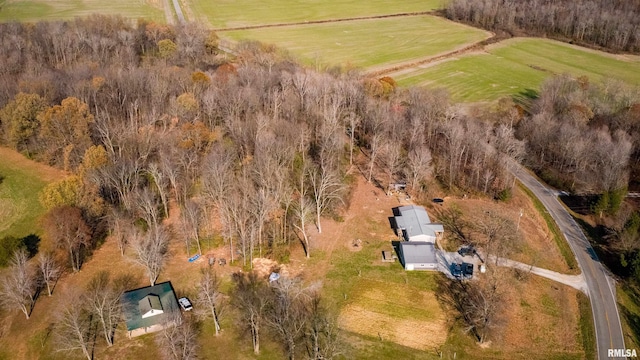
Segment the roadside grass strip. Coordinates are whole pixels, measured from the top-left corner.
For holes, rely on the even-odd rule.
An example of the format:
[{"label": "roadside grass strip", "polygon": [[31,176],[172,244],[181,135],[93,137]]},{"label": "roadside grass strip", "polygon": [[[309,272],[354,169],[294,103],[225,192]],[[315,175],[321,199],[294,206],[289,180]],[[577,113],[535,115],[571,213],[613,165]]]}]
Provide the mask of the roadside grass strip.
[{"label": "roadside grass strip", "polygon": [[525,193],[529,196],[539,214],[543,217],[561,254],[566,262],[568,267],[573,271],[578,270],[578,265],[575,256],[571,250],[569,245],[562,235],[557,225],[551,216],[547,211],[544,206],[532,192],[518,181],[518,185],[524,193]]}]

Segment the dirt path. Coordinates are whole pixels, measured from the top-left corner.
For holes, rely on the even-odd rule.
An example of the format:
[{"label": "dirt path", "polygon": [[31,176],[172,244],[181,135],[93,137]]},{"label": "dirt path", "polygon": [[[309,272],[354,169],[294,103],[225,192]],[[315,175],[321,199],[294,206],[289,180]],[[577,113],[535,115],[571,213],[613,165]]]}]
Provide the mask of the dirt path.
[{"label": "dirt path", "polygon": [[489,38],[455,49],[451,51],[409,62],[401,63],[393,66],[374,68],[367,72],[369,75],[376,76],[386,75],[393,73],[426,65],[431,63],[443,61],[453,57],[473,52],[477,52],[483,50],[487,43],[491,43],[495,38],[495,34],[492,33]]},{"label": "dirt path", "polygon": [[175,20],[173,16],[173,14],[171,10],[171,6],[169,2],[169,0],[163,0],[162,2],[162,6],[164,11],[165,17],[167,24],[173,25],[175,24]]}]

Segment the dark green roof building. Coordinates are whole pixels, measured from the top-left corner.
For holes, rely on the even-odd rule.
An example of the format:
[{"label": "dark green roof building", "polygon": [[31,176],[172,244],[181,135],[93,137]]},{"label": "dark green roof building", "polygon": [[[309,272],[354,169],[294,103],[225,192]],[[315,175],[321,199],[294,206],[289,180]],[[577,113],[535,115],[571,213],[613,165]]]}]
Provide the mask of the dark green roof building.
[{"label": "dark green roof building", "polygon": [[129,338],[162,330],[167,325],[174,325],[175,319],[171,315],[175,313],[179,314],[179,307],[174,290],[170,282],[164,282],[155,285],[128,291],[123,294],[121,298]]}]

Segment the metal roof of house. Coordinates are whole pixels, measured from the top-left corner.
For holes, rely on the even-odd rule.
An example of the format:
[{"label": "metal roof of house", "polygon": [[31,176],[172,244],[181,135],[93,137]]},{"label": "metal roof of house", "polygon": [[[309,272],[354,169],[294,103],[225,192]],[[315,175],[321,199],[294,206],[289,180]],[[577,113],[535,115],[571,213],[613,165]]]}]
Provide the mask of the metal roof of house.
[{"label": "metal roof of house", "polygon": [[408,239],[416,236],[425,235],[435,238],[437,232],[443,232],[445,228],[440,224],[432,224],[426,211],[423,207],[412,205],[398,207],[393,209],[397,229],[404,230]]},{"label": "metal roof of house", "polygon": [[[164,282],[156,285],[128,291],[123,294],[121,298],[128,332],[129,331],[150,326],[164,322],[167,316],[174,311],[180,311],[174,290],[170,282]],[[141,317],[151,309],[162,310],[161,314],[144,318]]]},{"label": "metal roof of house", "polygon": [[430,264],[437,263],[436,250],[434,244],[429,242],[413,241],[415,242],[401,242],[399,243],[402,260],[404,267],[407,264]]}]

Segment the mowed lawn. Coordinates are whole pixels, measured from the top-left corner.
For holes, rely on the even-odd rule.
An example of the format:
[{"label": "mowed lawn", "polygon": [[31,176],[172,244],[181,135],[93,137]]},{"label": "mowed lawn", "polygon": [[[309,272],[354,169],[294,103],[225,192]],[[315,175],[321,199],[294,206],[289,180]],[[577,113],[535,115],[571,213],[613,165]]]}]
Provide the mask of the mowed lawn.
[{"label": "mowed lawn", "polygon": [[329,1],[307,0],[189,0],[188,5],[195,14],[199,14],[201,20],[207,21],[215,28],[224,28],[283,23],[290,23],[321,20],[373,16],[412,12],[422,12],[440,8],[442,3],[438,0],[403,0],[399,1],[377,0],[362,1],[358,0],[333,0]]},{"label": "mowed lawn", "polygon": [[537,91],[545,79],[552,75],[566,73],[576,76],[587,76],[593,81],[599,81],[604,78],[617,78],[634,85],[640,85],[640,56],[618,56],[546,39],[530,38],[517,38],[504,41],[488,48],[486,53],[468,55],[409,71],[404,71],[391,75],[403,86],[423,86],[448,89],[454,101],[474,102],[495,100],[504,96],[516,96]]},{"label": "mowed lawn", "polygon": [[30,234],[40,234],[39,217],[44,213],[44,209],[40,203],[38,197],[40,192],[47,183],[65,177],[63,172],[27,159],[14,151],[0,146],[0,174],[3,178],[0,184],[0,239],[6,236],[24,237]]},{"label": "mowed lawn", "polygon": [[483,40],[491,35],[487,32],[456,23],[435,16],[406,16],[408,17],[364,20],[284,27],[265,28],[249,30],[221,32],[220,36],[235,40],[246,39],[256,40],[286,49],[306,65],[340,65],[367,68],[383,65],[387,66],[432,56],[459,48],[471,43]]},{"label": "mowed lawn", "polygon": [[73,19],[74,17],[85,16],[96,13],[107,15],[119,15],[129,18],[144,18],[157,21],[164,22],[164,14],[161,0],[112,0],[108,1],[92,0],[26,0],[22,1],[18,0],[0,0],[0,22],[9,22],[13,21],[28,22],[35,22],[41,20],[62,20]]}]

